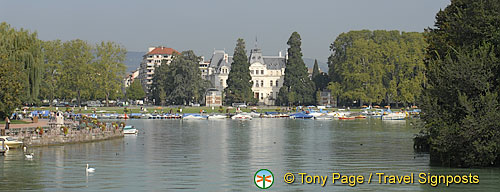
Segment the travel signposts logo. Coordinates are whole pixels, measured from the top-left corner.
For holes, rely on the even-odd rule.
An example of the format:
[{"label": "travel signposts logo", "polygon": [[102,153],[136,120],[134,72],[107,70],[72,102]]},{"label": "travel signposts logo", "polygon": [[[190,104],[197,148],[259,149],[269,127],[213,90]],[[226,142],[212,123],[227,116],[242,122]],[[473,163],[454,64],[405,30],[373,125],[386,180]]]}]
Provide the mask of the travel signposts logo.
[{"label": "travel signposts logo", "polygon": [[255,173],[254,177],[254,181],[255,185],[261,189],[267,189],[271,187],[273,185],[274,181],[274,176],[272,172],[267,169],[261,169]]}]

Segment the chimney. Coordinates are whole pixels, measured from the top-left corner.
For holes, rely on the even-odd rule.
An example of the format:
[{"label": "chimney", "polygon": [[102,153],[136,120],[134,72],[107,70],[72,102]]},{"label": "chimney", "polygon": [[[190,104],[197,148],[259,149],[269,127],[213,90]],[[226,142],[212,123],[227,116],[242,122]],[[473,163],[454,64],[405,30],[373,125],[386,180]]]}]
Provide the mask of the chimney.
[{"label": "chimney", "polygon": [[285,59],[288,60],[288,51],[286,51],[286,54]]},{"label": "chimney", "polygon": [[228,62],[228,54],[224,53],[224,59],[227,64]]},{"label": "chimney", "polygon": [[282,51],[279,51],[279,56],[281,59],[282,55]]}]

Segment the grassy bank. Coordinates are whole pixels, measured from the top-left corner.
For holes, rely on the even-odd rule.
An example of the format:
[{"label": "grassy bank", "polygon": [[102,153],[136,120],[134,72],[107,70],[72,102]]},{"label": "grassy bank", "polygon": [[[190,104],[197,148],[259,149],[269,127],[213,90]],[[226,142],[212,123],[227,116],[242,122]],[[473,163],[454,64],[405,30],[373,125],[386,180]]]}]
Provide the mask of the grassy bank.
[{"label": "grassy bank", "polygon": [[[29,122],[21,120],[11,120],[11,124],[29,124],[32,122]],[[5,121],[0,121],[0,126],[5,125]]]}]

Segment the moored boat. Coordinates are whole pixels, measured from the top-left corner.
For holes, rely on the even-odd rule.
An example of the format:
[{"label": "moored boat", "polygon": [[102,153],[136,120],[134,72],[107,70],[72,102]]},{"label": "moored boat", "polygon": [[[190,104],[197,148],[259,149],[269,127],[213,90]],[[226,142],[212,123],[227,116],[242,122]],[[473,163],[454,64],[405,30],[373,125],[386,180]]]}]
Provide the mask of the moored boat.
[{"label": "moored boat", "polygon": [[206,119],[209,117],[207,116],[202,115],[195,113],[187,113],[183,115],[182,118],[183,119],[187,119],[185,120],[192,119]]},{"label": "moored boat", "polygon": [[214,114],[209,116],[208,115],[208,119],[225,119],[228,117],[226,115],[218,114]]},{"label": "moored boat", "polygon": [[246,120],[251,120],[252,118],[252,116],[251,115],[243,114],[239,113],[241,114],[237,114],[231,117],[231,119]]},{"label": "moored boat", "polygon": [[8,146],[8,148],[12,149],[15,148],[22,148],[20,147],[24,144],[23,143],[22,141],[19,141],[10,136],[0,136],[0,145],[2,145],[2,143]]},{"label": "moored boat", "polygon": [[128,125],[124,127],[123,132],[125,134],[137,134],[138,132],[138,131],[134,126]]}]

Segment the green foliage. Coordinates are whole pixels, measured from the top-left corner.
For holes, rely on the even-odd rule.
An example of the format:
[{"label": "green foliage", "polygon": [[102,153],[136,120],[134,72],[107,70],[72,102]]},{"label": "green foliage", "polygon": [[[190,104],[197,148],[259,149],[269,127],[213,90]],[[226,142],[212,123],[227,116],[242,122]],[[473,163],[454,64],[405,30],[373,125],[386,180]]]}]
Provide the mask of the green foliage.
[{"label": "green foliage", "polygon": [[143,89],[139,79],[135,79],[131,85],[126,89],[126,95],[127,99],[136,100],[141,100],[145,98],[146,96],[146,94]]},{"label": "green foliage", "polygon": [[25,84],[22,81],[27,77],[23,70],[22,66],[12,61],[6,60],[8,54],[0,50],[0,112],[0,119],[5,119],[6,116],[10,116],[13,111],[17,107],[21,105],[21,99],[25,89],[24,88]]},{"label": "green foliage", "polygon": [[61,72],[60,83],[61,93],[64,99],[71,99],[76,97],[79,105],[81,104],[82,98],[90,98],[91,95],[96,93],[90,88],[99,86],[95,76],[98,69],[92,67],[94,56],[92,53],[92,46],[85,41],[79,39],[68,41],[63,43],[63,52],[61,66]]},{"label": "green foliage", "polygon": [[500,124],[499,101],[500,53],[498,48],[500,41],[500,2],[496,0],[477,1],[467,0],[455,0],[444,10],[439,12],[436,17],[435,28],[428,30],[427,38],[429,45],[427,52],[426,66],[428,82],[425,87],[422,98],[423,102],[422,108],[425,113],[421,116],[425,123],[422,132],[429,135],[431,162],[454,167],[489,166],[500,166]]},{"label": "green foliage", "polygon": [[229,105],[233,103],[243,103],[241,102],[250,103],[255,103],[258,99],[253,98],[252,85],[250,72],[249,68],[250,64],[245,50],[245,41],[241,38],[237,40],[237,44],[234,51],[233,61],[231,65],[231,69],[229,73],[227,81],[227,86],[224,90],[225,96],[225,103]]},{"label": "green foliage", "polygon": [[201,72],[198,67],[198,64],[201,58],[195,55],[192,50],[182,52],[180,55],[175,55],[172,61],[169,65],[164,63],[156,70],[153,78],[152,91],[153,98],[154,98],[157,105],[164,105],[165,103],[172,104],[180,104],[199,103],[203,100],[204,94],[207,88],[210,87],[210,83],[201,78]]},{"label": "green foliage", "polygon": [[23,75],[24,79],[20,81],[23,85],[24,90],[21,96],[22,102],[29,103],[34,103],[38,102],[38,97],[40,88],[42,60],[43,58],[41,48],[41,42],[37,37],[37,32],[31,33],[23,29],[16,30],[4,22],[0,23],[0,51],[5,54],[3,59],[2,57],[2,62],[13,62],[23,66],[22,67],[21,71],[27,75]]},{"label": "green foliage", "polygon": [[313,82],[309,79],[307,69],[302,58],[301,47],[301,40],[300,36],[297,32],[293,32],[289,39],[287,43],[290,46],[288,50],[288,55],[289,57],[286,64],[285,74],[283,86],[280,89],[277,99],[276,103],[279,105],[310,105],[315,103],[315,87]]},{"label": "green foliage", "polygon": [[316,59],[313,68],[312,79],[315,85],[316,91],[321,91],[326,88],[329,82],[329,78],[327,74],[321,72],[320,74],[319,67]]},{"label": "green foliage", "polygon": [[414,32],[406,33],[407,32],[376,30],[378,31],[361,30],[363,31],[352,31],[339,35],[330,48],[334,53],[328,58],[330,80],[339,84],[341,88],[335,87],[343,92],[338,96],[347,100],[360,100],[360,106],[363,102],[370,103],[380,103],[385,101],[387,103],[415,103],[421,94],[421,87],[425,82],[424,69],[425,67],[423,61],[426,44],[422,34]]},{"label": "green foliage", "polygon": [[[44,58],[42,75],[42,79],[40,93],[40,98],[47,99],[52,101],[56,98],[60,98],[62,93],[58,92],[58,87],[60,82],[62,66],[62,57],[63,51],[62,42],[59,40],[52,41],[47,41],[43,42],[43,48]],[[52,102],[49,103],[52,104]]]},{"label": "green foliage", "polygon": [[121,46],[116,44],[112,42],[102,42],[96,45],[96,60],[93,64],[93,68],[97,70],[94,76],[93,76],[95,80],[92,80],[97,83],[96,91],[103,94],[106,101],[106,106],[109,106],[109,98],[111,97],[116,98],[123,84],[123,78],[125,74],[126,67],[124,63],[126,53],[126,49]]}]

